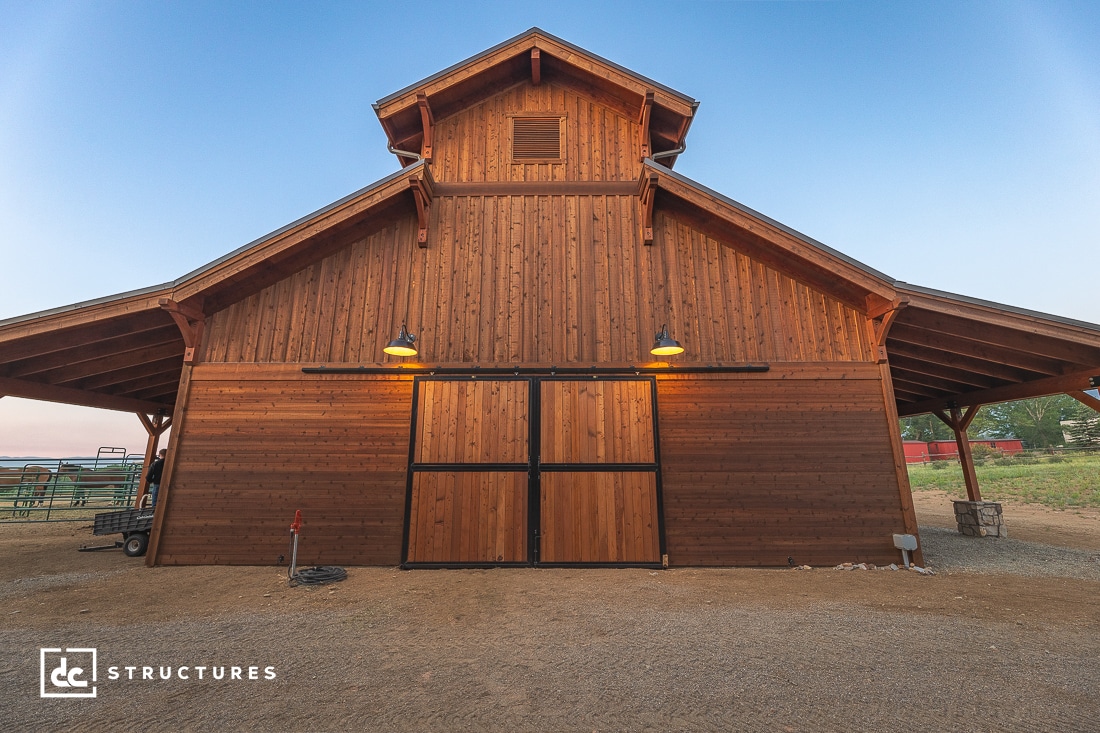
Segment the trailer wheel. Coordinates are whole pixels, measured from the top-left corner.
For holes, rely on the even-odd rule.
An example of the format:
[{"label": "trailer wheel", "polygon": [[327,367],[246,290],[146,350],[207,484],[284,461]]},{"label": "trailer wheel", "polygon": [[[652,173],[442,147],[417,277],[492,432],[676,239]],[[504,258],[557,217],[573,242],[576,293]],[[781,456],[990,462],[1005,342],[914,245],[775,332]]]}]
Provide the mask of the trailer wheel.
[{"label": "trailer wheel", "polygon": [[142,556],[146,553],[149,537],[147,532],[136,532],[125,538],[123,548],[124,554],[130,557],[135,557]]}]

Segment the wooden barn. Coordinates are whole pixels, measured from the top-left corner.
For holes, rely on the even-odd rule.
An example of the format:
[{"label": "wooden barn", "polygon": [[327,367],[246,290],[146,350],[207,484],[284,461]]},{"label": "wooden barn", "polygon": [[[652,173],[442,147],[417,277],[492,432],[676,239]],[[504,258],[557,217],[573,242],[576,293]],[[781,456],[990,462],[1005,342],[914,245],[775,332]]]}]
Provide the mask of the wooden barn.
[{"label": "wooden barn", "polygon": [[691,98],[534,28],[379,101],[375,108],[400,170],[168,284],[0,322],[0,393],[135,412],[149,431],[149,456],[167,425],[172,428],[148,564],[273,564],[287,552],[288,527],[297,509],[305,514],[300,559],[306,563],[422,567],[474,565],[753,566],[901,561],[892,535],[917,533],[897,416],[936,412],[959,432],[983,403],[1058,392],[1079,393],[1100,370],[1100,327],[902,284],[674,172],[699,103]]}]

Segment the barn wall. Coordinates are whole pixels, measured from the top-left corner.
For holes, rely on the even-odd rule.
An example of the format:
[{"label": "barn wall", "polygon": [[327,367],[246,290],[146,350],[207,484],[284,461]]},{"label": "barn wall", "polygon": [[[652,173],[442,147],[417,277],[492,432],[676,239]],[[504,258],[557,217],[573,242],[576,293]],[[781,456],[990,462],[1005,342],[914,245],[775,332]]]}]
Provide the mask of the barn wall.
[{"label": "barn wall", "polygon": [[[767,374],[658,376],[658,424],[666,543],[670,565],[786,565],[787,559],[817,565],[848,561],[897,562],[890,534],[906,532],[879,368],[875,365],[831,364],[775,364]],[[156,564],[270,564],[286,553],[287,527],[297,508],[305,514],[301,560],[303,564],[391,565],[401,562],[412,396],[412,380],[363,376],[302,374],[298,365],[204,365],[193,367],[186,421],[177,439],[175,468],[168,490]],[[511,551],[499,555],[523,554],[522,535],[514,526]],[[546,497],[554,497],[553,476],[543,488]]]},{"label": "barn wall", "polygon": [[[640,128],[635,120],[597,101],[561,81],[547,81],[536,87],[526,81],[436,123],[433,142],[432,174],[441,182],[636,180],[641,172]],[[512,118],[516,116],[561,116],[566,119],[561,162],[512,163]]]},{"label": "barn wall", "polygon": [[530,196],[446,196],[433,203],[428,248],[416,247],[414,218],[403,219],[213,315],[208,322],[204,360],[213,362],[360,363],[401,360],[381,352],[403,321],[418,337],[423,360],[432,362],[513,363],[636,363],[649,360],[653,335],[665,321],[687,350],[676,362],[869,361],[872,357],[864,316],[845,304],[743,254],[664,212],[657,213],[653,246],[639,243],[636,196]]},{"label": "barn wall", "polygon": [[304,516],[298,564],[399,564],[403,531],[412,386],[411,380],[395,378],[376,379],[304,376],[297,367],[205,365],[193,368],[185,426],[178,438],[175,469],[171,477],[156,564],[274,564],[280,554],[288,558],[288,528],[297,508]]},{"label": "barn wall", "polygon": [[658,382],[661,455],[667,547],[671,564],[785,566],[791,556],[796,564],[826,565],[849,561],[888,564],[899,560],[890,535],[906,532],[879,369],[873,365],[829,365],[777,365],[766,375],[732,375],[726,378],[660,377]]}]

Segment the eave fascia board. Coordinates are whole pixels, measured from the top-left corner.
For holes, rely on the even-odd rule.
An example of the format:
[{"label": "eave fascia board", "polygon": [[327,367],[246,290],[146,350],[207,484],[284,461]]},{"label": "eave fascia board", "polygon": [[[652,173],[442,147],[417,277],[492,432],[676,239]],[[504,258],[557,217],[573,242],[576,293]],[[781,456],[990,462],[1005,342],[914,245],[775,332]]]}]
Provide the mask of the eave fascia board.
[{"label": "eave fascia board", "polygon": [[[221,265],[254,249],[258,250],[292,231],[394,182],[412,175],[426,164],[422,161],[396,172],[266,235],[259,238],[170,282],[18,316],[0,321],[0,342],[7,340],[5,336],[20,327],[16,339],[37,333],[69,327],[144,310],[160,311],[159,299],[167,296],[179,301],[189,296],[188,287],[196,281],[213,272]],[[37,320],[33,330],[27,331],[24,327]],[[394,190],[395,194],[404,189]]]},{"label": "eave fascia board", "polygon": [[[967,309],[971,311],[969,317],[1031,333],[1059,338],[1071,338],[1075,335],[1089,339],[1095,345],[1100,346],[1100,324],[1092,323],[943,291],[898,281],[896,285],[899,293],[909,297],[909,307],[928,310],[949,315],[960,315],[956,311]],[[1034,319],[1040,323],[1026,324],[1021,318]]]},{"label": "eave fascia board", "polygon": [[[848,281],[891,301],[896,295],[895,279],[872,268],[826,245],[701,184],[650,159],[645,159],[644,166],[649,170],[680,184],[690,190],[703,195],[748,217],[756,220],[766,227],[784,235],[790,240],[794,240],[799,247],[809,247],[812,251],[816,250],[847,269]],[[793,256],[799,256],[798,250],[788,250]],[[665,188],[670,193],[676,193]]]},{"label": "eave fascia board", "polygon": [[[61,329],[137,312],[159,310],[158,299],[171,292],[171,282],[111,295],[10,318],[0,321],[0,344],[19,327],[13,338],[21,338],[50,330]],[[32,322],[37,322],[32,329],[26,329]]]},{"label": "eave fascia board", "polygon": [[253,241],[183,276],[172,283],[174,299],[182,301],[199,293],[217,283],[216,272],[228,263],[250,254],[257,256],[286,242],[297,234],[303,239],[311,235],[304,232],[319,220],[352,206],[364,199],[379,193],[388,186],[394,189],[380,198],[376,205],[408,189],[404,186],[392,186],[396,182],[401,181],[423,170],[427,170],[426,161],[421,160],[301,218]]},{"label": "eave fascia board", "polygon": [[657,93],[654,102],[672,111],[690,117],[699,103],[689,96],[546,32],[536,26],[520,34],[418,81],[375,102],[372,106],[379,119],[388,118],[409,106],[414,105],[417,91],[430,95],[449,85],[438,83],[468,67],[500,55],[500,63],[515,55],[530,40],[531,46],[547,52],[565,62],[581,68],[569,55],[574,54],[596,64],[601,65],[635,82],[644,96],[644,90],[648,89]]}]

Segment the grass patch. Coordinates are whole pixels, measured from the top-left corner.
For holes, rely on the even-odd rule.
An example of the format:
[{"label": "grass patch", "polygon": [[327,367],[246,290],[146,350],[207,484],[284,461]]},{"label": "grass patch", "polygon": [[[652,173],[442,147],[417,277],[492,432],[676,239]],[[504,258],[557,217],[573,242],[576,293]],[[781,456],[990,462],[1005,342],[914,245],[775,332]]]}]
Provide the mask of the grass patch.
[{"label": "grass patch", "polygon": [[[987,500],[1039,504],[1058,509],[1082,507],[1100,508],[1100,455],[1075,455],[1071,456],[1052,456],[1035,459],[998,459],[977,463],[975,467],[982,498]],[[955,461],[942,461],[929,464],[909,464],[908,473],[913,490],[942,490],[960,499],[967,498],[961,466]]]}]

